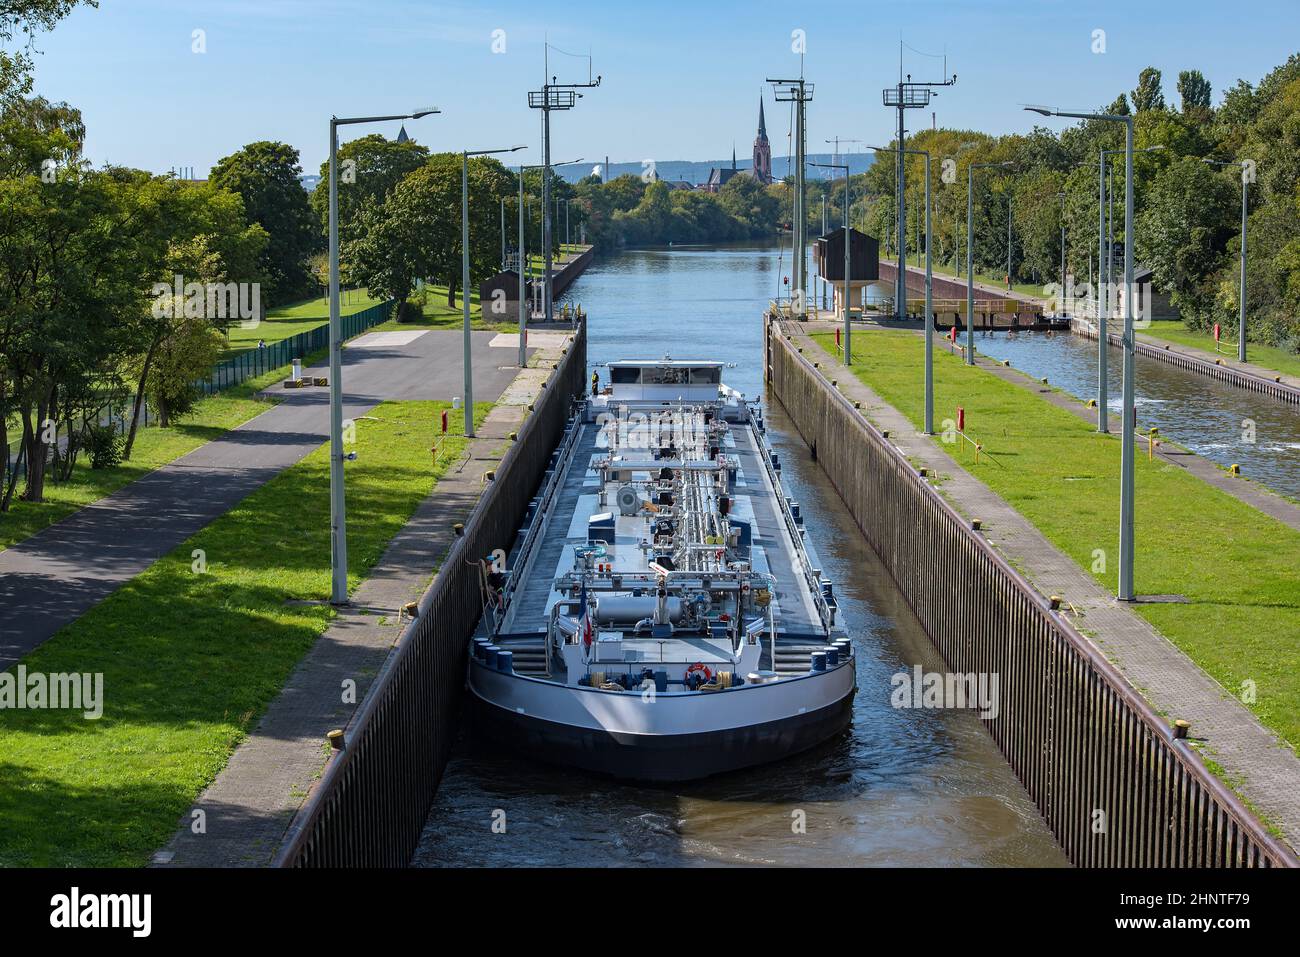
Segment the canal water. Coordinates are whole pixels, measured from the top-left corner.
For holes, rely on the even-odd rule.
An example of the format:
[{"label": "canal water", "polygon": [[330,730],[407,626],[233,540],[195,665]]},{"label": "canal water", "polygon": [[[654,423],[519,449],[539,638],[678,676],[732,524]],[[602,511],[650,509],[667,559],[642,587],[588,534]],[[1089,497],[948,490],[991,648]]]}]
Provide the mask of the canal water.
[{"label": "canal water", "polygon": [[[1293,498],[1300,499],[1300,407],[1140,355],[1136,355],[1135,403],[1139,428],[1157,427],[1162,436],[1223,466],[1240,463],[1245,476]],[[993,359],[1010,361],[1013,367],[1085,399],[1097,395],[1098,342],[1068,333],[1021,332],[997,332],[987,335],[977,333],[976,348]],[[1122,352],[1112,345],[1108,353],[1108,403],[1113,414],[1120,414],[1122,399]]]},{"label": "canal water", "polygon": [[[579,771],[536,763],[480,740],[467,724],[437,794],[415,861],[417,866],[679,866],[760,865],[825,866],[1064,866],[1065,860],[1034,806],[972,711],[898,710],[890,706],[891,675],[916,665],[942,671],[941,662],[874,554],[777,405],[769,410],[769,431],[825,569],[835,586],[858,655],[858,690],[851,729],[817,749],[768,766],[679,786],[631,786]],[[779,268],[776,247],[755,245],[637,250],[598,260],[567,294],[589,312],[589,361],[594,365],[625,357],[709,357],[736,363],[725,378],[752,397],[762,393],[762,308],[775,292]]]}]

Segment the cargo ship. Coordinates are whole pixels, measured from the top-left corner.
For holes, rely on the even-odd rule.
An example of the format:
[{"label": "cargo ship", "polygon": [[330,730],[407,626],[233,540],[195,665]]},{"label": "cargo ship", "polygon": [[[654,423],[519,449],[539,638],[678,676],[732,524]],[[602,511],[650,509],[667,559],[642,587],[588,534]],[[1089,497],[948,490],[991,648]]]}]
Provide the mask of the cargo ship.
[{"label": "cargo ship", "polygon": [[666,359],[609,362],[607,385],[578,403],[510,552],[483,557],[484,617],[471,641],[467,680],[477,730],[531,757],[630,780],[681,782],[779,760],[822,743],[847,728],[856,687],[854,653],[839,612],[833,583],[824,576],[797,504],[783,485],[780,458],[767,440],[763,405],[726,386],[722,362]]}]

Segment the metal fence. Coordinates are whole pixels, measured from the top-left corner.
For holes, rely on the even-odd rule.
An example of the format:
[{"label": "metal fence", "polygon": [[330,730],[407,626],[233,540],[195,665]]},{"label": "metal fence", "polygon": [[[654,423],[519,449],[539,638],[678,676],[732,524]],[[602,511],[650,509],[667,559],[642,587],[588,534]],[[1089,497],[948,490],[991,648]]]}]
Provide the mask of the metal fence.
[{"label": "metal fence", "polygon": [[[211,395],[289,364],[296,358],[301,358],[327,349],[329,342],[328,322],[320,326],[278,341],[251,348],[218,363],[207,376],[196,384],[204,395]],[[341,317],[341,340],[347,340],[392,318],[396,300],[390,300],[355,313]]]},{"label": "metal fence", "polygon": [[1232,867],[1296,866],[1296,859],[1204,764],[1103,656],[979,535],[869,422],[786,339],[779,322],[766,322],[766,379],[796,424],[945,661],[954,672],[999,674],[1001,699],[998,717],[983,722],[1015,771],[1071,861],[1081,866]]},{"label": "metal fence", "polygon": [[275,860],[275,866],[404,866],[416,847],[454,741],[465,676],[467,643],[483,610],[476,562],[496,548],[510,549],[527,507],[552,464],[575,397],[583,393],[586,373],[586,326],[581,324],[557,369],[552,373],[518,434],[436,576],[420,600],[416,618],[404,628],[396,647],[346,730],[344,749],[334,754],[316,787],[295,817]]}]

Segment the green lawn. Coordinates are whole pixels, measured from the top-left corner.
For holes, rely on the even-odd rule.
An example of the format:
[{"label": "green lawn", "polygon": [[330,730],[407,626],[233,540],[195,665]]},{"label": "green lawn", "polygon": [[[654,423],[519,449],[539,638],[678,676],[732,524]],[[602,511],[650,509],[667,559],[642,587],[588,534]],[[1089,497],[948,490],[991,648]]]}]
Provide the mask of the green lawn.
[{"label": "green lawn", "polygon": [[286,366],[198,401],[195,412],[165,429],[153,425],[139,428],[131,460],[112,468],[92,470],[85,452],[81,455],[68,482],[56,485],[47,477],[44,502],[31,503],[15,498],[8,513],[0,513],[0,550],[7,548],[151,471],[169,463],[269,409],[277,400],[257,397],[256,393],[288,375],[290,367]]},{"label": "green lawn", "polygon": [[[1138,329],[1139,333],[1206,352],[1210,358],[1221,357],[1235,359],[1237,355],[1236,336],[1236,326],[1223,329],[1223,338],[1216,354],[1214,341],[1211,333],[1188,329],[1181,320],[1153,320],[1148,327]],[[1300,376],[1300,355],[1275,347],[1247,342],[1247,354],[1249,363],[1291,375]]]},{"label": "green lawn", "polygon": [[[329,309],[327,297],[319,297],[268,311],[266,319],[250,329],[236,325],[227,330],[227,346],[222,359],[256,346],[260,339],[271,344],[328,323]],[[366,290],[345,290],[341,296],[340,315],[350,315],[380,304],[385,300],[371,297]]]},{"label": "green lawn", "polygon": [[[1296,746],[1300,741],[1300,533],[1173,466],[1138,455],[1135,473],[1137,530],[1135,577],[1138,594],[1184,594],[1189,603],[1137,604],[1134,609],[1232,692],[1239,692],[1245,680],[1256,682],[1257,700],[1249,705],[1263,722]],[[1117,584],[1120,436],[1100,434],[1084,420],[983,369],[969,367],[943,349],[934,350],[936,424],[953,417],[958,404],[966,409],[966,431],[988,451],[976,465],[970,445],[948,446],[954,457],[1038,527],[1053,543],[1091,573],[1095,548],[1106,551],[1106,572],[1092,574],[1113,593]],[[875,329],[855,334],[854,372],[920,428],[923,417],[923,340],[911,333]],[[827,353],[834,354],[833,333],[815,336]]]},{"label": "green lawn", "polygon": [[[100,720],[86,720],[80,712],[0,709],[0,866],[140,866],[169,838],[177,823],[279,691],[292,668],[327,626],[332,613],[325,605],[289,605],[291,599],[325,600],[329,594],[328,447],[322,447],[272,480],[25,658],[29,672],[103,673],[104,712]],[[349,583],[358,583],[464,446],[462,436],[446,440],[435,466],[429,452],[442,402],[388,402],[357,422],[359,459],[348,465]],[[206,574],[192,571],[193,549],[206,552]],[[480,421],[491,405],[478,404],[475,411]]]},{"label": "green lawn", "polygon": [[[463,303],[458,290],[454,307],[447,306],[447,285],[426,284],[427,295],[420,320],[400,322],[393,320],[375,327],[375,331],[422,328],[461,328],[463,324]],[[487,322],[483,320],[477,289],[472,289],[470,297],[471,328],[478,330],[499,331],[518,331],[518,309],[509,310],[495,321]]]}]

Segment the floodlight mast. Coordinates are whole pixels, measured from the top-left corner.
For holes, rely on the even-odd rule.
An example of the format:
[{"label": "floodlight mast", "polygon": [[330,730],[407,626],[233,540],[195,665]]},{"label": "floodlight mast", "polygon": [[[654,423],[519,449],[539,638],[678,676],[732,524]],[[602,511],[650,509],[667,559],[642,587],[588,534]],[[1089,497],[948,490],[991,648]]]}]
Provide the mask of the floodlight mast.
[{"label": "floodlight mast", "polygon": [[767,78],[767,82],[774,86],[774,99],[778,102],[792,102],[796,103],[795,158],[796,187],[792,207],[792,220],[794,255],[792,296],[797,300],[792,305],[799,315],[806,318],[806,300],[807,270],[806,253],[807,239],[805,201],[806,129],[806,103],[812,101],[815,85],[801,77],[796,79]]},{"label": "floodlight mast", "polygon": [[897,109],[896,202],[897,220],[898,260],[895,295],[895,310],[897,318],[905,319],[906,297],[906,227],[905,204],[905,137],[904,116],[905,110],[926,107],[935,93],[934,88],[954,85],[958,79],[956,74],[942,81],[913,81],[909,73],[905,78],[901,75],[901,49],[900,45],[900,79],[896,86],[882,90],[882,101],[885,106],[891,106]]},{"label": "floodlight mast", "polygon": [[528,95],[529,108],[542,110],[543,119],[542,208],[542,241],[544,260],[543,274],[544,296],[544,318],[547,323],[553,322],[553,302],[552,279],[553,255],[551,238],[550,187],[550,111],[555,110],[570,110],[576,105],[576,99],[583,95],[575,90],[598,87],[603,77],[598,74],[591,80],[591,59],[588,55],[588,82],[558,84],[556,76],[552,75],[549,83],[545,82],[545,77],[549,69],[549,44],[545,46],[546,65],[544,69],[544,83],[540,91],[530,91]]}]

